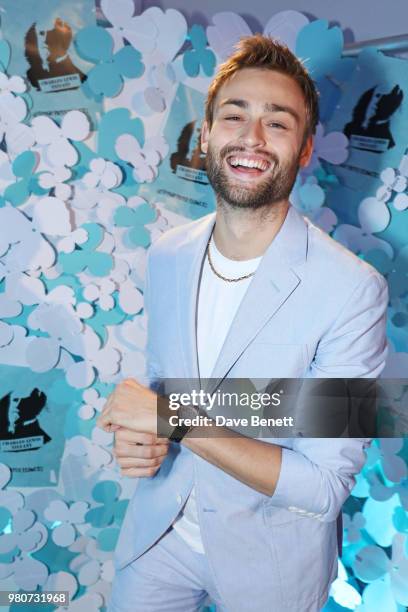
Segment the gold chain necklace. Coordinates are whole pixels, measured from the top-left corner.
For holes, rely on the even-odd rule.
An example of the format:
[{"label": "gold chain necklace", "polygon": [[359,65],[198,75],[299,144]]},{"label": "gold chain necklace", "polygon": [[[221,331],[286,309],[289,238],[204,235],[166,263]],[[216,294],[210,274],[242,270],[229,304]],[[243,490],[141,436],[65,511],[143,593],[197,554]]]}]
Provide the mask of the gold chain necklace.
[{"label": "gold chain necklace", "polygon": [[236,278],[229,278],[225,277],[218,272],[215,268],[212,261],[210,252],[210,248],[211,236],[207,246],[207,256],[209,265],[213,273],[219,278],[226,282],[237,282],[248,279],[248,278],[252,277],[255,273],[255,271],[248,274],[247,275]]}]

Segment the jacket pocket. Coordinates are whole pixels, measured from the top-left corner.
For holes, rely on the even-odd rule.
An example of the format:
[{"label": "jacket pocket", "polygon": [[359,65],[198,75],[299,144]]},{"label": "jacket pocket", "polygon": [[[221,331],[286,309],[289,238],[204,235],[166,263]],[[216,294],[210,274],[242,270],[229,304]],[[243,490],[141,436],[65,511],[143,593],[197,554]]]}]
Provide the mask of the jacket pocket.
[{"label": "jacket pocket", "polygon": [[264,514],[265,518],[268,543],[273,561],[277,560],[276,569],[278,573],[283,601],[288,609],[299,610],[305,609],[324,595],[334,576],[333,568],[337,562],[337,539],[336,522],[325,523],[310,517],[295,516],[291,519],[284,514],[293,515],[294,513],[280,508],[278,513]]}]

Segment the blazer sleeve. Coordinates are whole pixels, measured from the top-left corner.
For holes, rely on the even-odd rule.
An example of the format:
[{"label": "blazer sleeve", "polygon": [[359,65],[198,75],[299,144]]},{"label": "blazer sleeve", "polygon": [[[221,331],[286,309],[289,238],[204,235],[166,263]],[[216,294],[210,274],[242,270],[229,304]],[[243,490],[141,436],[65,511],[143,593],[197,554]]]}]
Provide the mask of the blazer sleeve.
[{"label": "blazer sleeve", "polygon": [[[372,442],[371,438],[294,438],[292,448],[282,448],[282,464],[276,488],[270,499],[270,504],[326,522],[335,520],[355,483],[355,475],[361,471],[366,459],[364,449]],[[384,368],[387,353],[386,330],[386,313],[388,302],[388,290],[386,280],[378,273],[371,273],[354,290],[345,303],[333,324],[318,344],[315,356],[306,374],[305,378],[377,378]]]},{"label": "blazer sleeve", "polygon": [[151,246],[147,256],[144,292],[144,311],[147,321],[147,341],[145,353],[146,357],[146,374],[143,383],[156,392],[159,386],[159,380],[162,376],[159,363],[158,340],[158,331],[161,327],[154,324],[154,297],[152,291],[152,284],[151,279],[152,267]]}]

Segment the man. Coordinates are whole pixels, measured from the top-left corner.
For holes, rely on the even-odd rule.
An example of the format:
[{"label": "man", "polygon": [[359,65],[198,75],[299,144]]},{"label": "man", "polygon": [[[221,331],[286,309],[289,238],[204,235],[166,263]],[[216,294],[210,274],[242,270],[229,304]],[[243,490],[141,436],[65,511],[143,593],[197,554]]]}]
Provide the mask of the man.
[{"label": "man", "polygon": [[365,460],[364,450],[370,439],[252,438],[237,434],[227,437],[211,436],[208,425],[176,430],[170,443],[157,436],[157,397],[154,390],[157,379],[213,378],[217,381],[238,378],[323,378],[378,377],[386,356],[385,325],[387,294],[385,279],[298,214],[288,200],[298,169],[309,163],[318,115],[317,96],[313,82],[300,62],[285,47],[260,35],[243,39],[235,53],[222,65],[209,90],[202,133],[202,149],[207,155],[207,172],[217,197],[217,213],[168,232],[150,248],[146,283],[149,389],[133,380],[121,382],[108,400],[98,424],[115,433],[115,454],[125,476],[141,477],[127,513],[116,552],[117,571],[110,606],[111,611],[198,611],[209,593],[220,612],[315,612],[327,601],[329,588],[337,573],[338,548],[341,543],[341,509]]}]

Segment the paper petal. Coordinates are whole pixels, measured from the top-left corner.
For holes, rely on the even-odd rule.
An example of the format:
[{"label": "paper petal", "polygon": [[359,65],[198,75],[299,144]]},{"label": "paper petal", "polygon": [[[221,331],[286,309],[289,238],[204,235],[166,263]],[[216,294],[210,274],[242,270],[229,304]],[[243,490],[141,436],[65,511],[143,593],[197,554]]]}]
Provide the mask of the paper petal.
[{"label": "paper petal", "polygon": [[394,199],[392,203],[394,208],[397,210],[402,211],[407,209],[408,207],[408,195],[404,193],[402,193],[397,195]]},{"label": "paper petal", "polygon": [[295,51],[297,36],[301,29],[309,23],[308,18],[303,14],[299,12],[290,10],[277,13],[268,21],[264,29],[264,35],[277,39],[287,45],[291,51]]},{"label": "paper petal", "polygon": [[88,586],[95,583],[98,579],[100,574],[100,565],[98,561],[91,561],[83,566],[78,573],[78,579],[81,585]]},{"label": "paper petal", "polygon": [[90,130],[90,126],[89,121],[87,117],[82,111],[72,110],[65,114],[62,121],[61,125],[61,129],[64,136],[71,139],[78,141],[84,140],[88,135]]},{"label": "paper petal", "polygon": [[385,230],[389,223],[391,218],[390,212],[386,205],[382,202],[379,202],[376,198],[371,197],[363,199],[359,206],[358,213],[361,226],[365,232],[375,233]]},{"label": "paper petal", "polygon": [[133,0],[115,0],[114,2],[111,0],[101,0],[101,7],[104,14],[107,19],[114,25],[118,27],[126,26],[126,25],[133,16],[135,8]]},{"label": "paper petal", "polygon": [[91,385],[95,378],[95,371],[93,367],[89,364],[83,361],[71,365],[67,371],[67,381],[72,387],[77,388],[82,388],[87,387]]},{"label": "paper petal", "polygon": [[236,13],[228,12],[221,12],[216,14],[211,18],[214,25],[208,26],[206,32],[208,41],[210,46],[216,53],[223,62],[231,53],[235,44],[239,41],[241,37],[248,36],[252,34],[251,30],[243,18]]},{"label": "paper petal", "polygon": [[143,304],[143,297],[140,291],[135,287],[131,281],[129,281],[122,284],[120,288],[119,295],[119,303],[122,310],[128,314],[136,314],[142,310]]},{"label": "paper petal", "polygon": [[38,143],[42,145],[49,144],[60,137],[60,128],[56,124],[56,123],[49,118],[43,115],[40,115],[32,120],[31,124],[34,130],[35,139]]},{"label": "paper petal", "polygon": [[64,165],[68,166],[72,166],[76,164],[79,157],[77,152],[74,146],[68,142],[65,138],[60,138],[57,140],[52,142],[49,146],[48,153],[50,160],[52,160],[53,165],[58,166]]},{"label": "paper petal", "polygon": [[76,534],[74,527],[72,525],[65,523],[62,524],[53,529],[52,534],[52,539],[58,546],[67,547],[71,545],[74,542]]},{"label": "paper petal", "polygon": [[64,202],[55,197],[46,197],[36,203],[33,215],[33,220],[38,229],[45,234],[58,235],[62,235],[63,236],[69,234],[71,231],[70,217],[69,212]]},{"label": "paper petal", "polygon": [[1,321],[0,322],[0,347],[3,347],[9,344],[13,340],[14,334],[12,326],[8,325],[8,324]]},{"label": "paper petal", "polygon": [[27,349],[26,355],[27,361],[32,370],[36,372],[46,372],[52,369],[58,362],[60,354],[60,346],[56,341],[50,338],[34,338],[30,343]]}]

